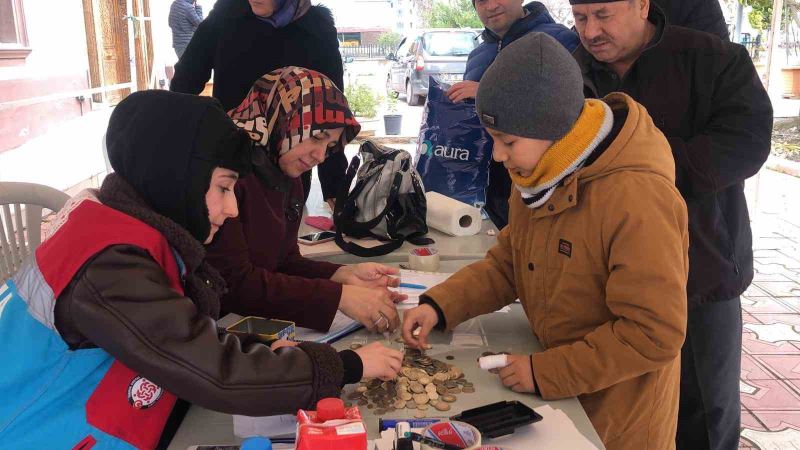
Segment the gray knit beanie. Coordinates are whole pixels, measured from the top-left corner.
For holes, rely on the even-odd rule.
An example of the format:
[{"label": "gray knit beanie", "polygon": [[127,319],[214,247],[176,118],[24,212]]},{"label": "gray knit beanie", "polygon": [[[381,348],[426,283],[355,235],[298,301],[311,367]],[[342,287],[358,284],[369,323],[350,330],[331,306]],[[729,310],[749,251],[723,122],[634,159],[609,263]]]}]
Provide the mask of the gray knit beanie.
[{"label": "gray knit beanie", "polygon": [[521,137],[556,141],[565,136],[572,128],[584,106],[583,82],[580,68],[568,51],[551,36],[538,32],[532,32],[518,39],[501,50],[480,81],[476,99],[477,112],[484,127]]}]

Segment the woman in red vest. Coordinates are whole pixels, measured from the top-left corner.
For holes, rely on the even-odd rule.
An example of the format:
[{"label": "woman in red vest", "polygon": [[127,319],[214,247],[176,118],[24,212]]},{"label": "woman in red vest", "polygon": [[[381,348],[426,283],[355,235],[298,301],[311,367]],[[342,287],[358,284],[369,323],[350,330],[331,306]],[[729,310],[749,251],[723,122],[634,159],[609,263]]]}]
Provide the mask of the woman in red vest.
[{"label": "woman in red vest", "polygon": [[218,335],[216,323],[225,282],[205,260],[204,247],[226,220],[239,215],[233,189],[239,177],[249,172],[252,149],[250,138],[233,124],[216,100],[162,91],[135,92],[116,107],[110,119],[106,139],[110,162],[115,171],[105,179],[100,189],[81,192],[59,212],[37,253],[12,279],[0,285],[0,354],[6,362],[0,374],[0,439],[6,448],[118,448],[120,440],[137,448],[156,448],[178,398],[220,412],[258,416],[288,413],[313,406],[319,398],[339,395],[342,386],[365,377],[393,378],[401,366],[402,354],[374,343],[354,351],[337,352],[329,345],[304,343],[294,346],[284,341],[270,347],[257,343],[245,343],[231,335]]}]

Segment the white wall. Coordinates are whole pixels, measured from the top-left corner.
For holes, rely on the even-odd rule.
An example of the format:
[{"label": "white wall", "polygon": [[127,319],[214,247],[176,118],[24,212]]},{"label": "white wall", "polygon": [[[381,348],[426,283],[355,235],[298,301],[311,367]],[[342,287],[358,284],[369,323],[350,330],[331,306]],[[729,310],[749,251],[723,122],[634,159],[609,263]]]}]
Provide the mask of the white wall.
[{"label": "white wall", "polygon": [[34,50],[28,55],[25,65],[0,68],[0,79],[31,78],[51,77],[65,74],[86,73],[88,69],[88,62],[82,4],[80,0],[36,0],[23,2],[29,46]]}]

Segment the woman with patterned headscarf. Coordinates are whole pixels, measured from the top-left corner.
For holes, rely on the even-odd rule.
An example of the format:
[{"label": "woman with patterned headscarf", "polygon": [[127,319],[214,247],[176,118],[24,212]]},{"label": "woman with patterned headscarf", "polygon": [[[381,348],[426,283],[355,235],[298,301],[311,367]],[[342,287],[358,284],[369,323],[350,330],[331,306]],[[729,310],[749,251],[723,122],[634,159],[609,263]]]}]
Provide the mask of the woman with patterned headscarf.
[{"label": "woman with patterned headscarf", "polygon": [[[240,104],[255,81],[265,74],[286,66],[306,67],[326,75],[339,89],[343,89],[343,66],[333,17],[330,10],[320,5],[311,5],[311,0],[217,0],[207,19],[200,24],[185,52],[175,67],[175,74],[170,84],[171,91],[200,95],[213,72],[213,94],[227,111]],[[343,154],[335,154],[318,168],[323,196],[331,204],[344,180],[347,165]],[[311,185],[311,172],[305,172],[302,177],[306,199]]]},{"label": "woman with patterned headscarf", "polygon": [[304,68],[288,67],[267,74],[258,80],[240,105],[228,113],[236,124],[249,133],[255,144],[254,173],[237,183],[236,193],[240,206],[239,218],[228,220],[209,249],[209,261],[221,272],[229,287],[229,292],[223,301],[223,309],[240,314],[279,318],[294,321],[299,326],[328,331],[338,310],[374,331],[394,330],[398,325],[398,316],[394,303],[405,298],[386,287],[398,285],[397,269],[374,263],[365,263],[346,266],[306,259],[300,255],[297,240],[303,205],[302,185],[298,177],[333,154],[342,153],[344,146],[356,136],[360,129],[342,92],[324,75]]}]

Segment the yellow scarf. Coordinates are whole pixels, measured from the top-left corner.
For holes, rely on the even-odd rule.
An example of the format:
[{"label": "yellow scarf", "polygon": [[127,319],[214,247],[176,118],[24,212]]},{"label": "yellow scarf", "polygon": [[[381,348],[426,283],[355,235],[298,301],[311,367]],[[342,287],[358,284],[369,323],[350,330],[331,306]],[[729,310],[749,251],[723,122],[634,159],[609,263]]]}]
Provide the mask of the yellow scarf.
[{"label": "yellow scarf", "polygon": [[543,155],[529,177],[523,177],[509,170],[510,177],[523,196],[523,200],[530,207],[538,207],[548,199],[559,182],[582,166],[585,161],[599,144],[609,133],[613,125],[613,115],[610,109],[603,101],[594,99],[587,99],[581,114],[571,130],[561,139],[555,142]]}]

